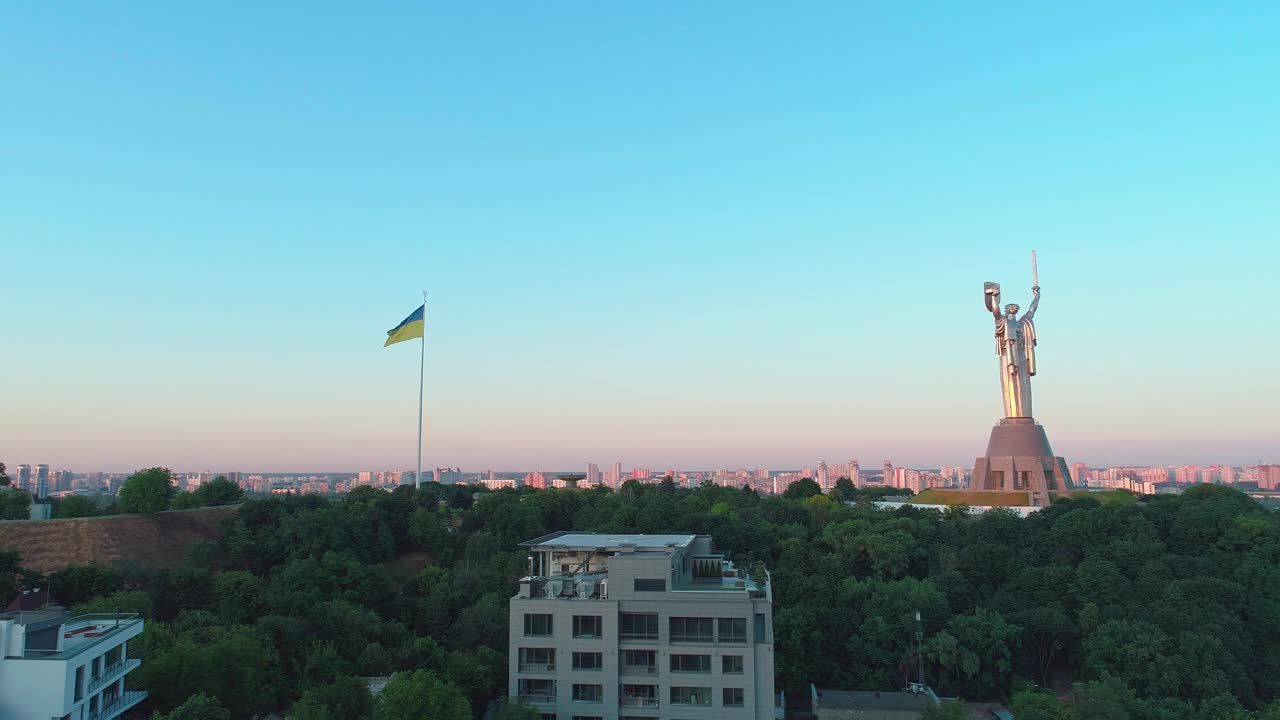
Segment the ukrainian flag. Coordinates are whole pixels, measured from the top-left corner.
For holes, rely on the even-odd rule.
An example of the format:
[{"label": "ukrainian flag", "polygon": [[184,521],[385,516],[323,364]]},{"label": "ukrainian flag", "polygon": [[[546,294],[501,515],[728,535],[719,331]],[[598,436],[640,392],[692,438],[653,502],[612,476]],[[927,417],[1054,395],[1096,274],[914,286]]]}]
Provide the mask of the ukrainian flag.
[{"label": "ukrainian flag", "polygon": [[424,304],[415,310],[398,325],[387,333],[388,337],[383,347],[397,343],[417,338],[424,338]]}]

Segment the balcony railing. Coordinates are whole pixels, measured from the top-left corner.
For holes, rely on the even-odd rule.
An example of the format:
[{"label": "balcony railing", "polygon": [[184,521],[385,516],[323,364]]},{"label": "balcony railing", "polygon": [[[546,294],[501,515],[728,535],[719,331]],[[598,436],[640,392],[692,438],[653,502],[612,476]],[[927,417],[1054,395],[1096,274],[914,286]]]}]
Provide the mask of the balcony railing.
[{"label": "balcony railing", "polygon": [[618,699],[620,707],[637,708],[659,708],[659,703],[657,697],[637,696],[622,696]]},{"label": "balcony railing", "polygon": [[556,703],[556,694],[553,692],[521,692],[518,696],[520,700],[533,703]]},{"label": "balcony railing", "polygon": [[519,672],[555,672],[557,666],[553,663],[519,663]]},{"label": "balcony railing", "polygon": [[129,691],[105,700],[105,704],[95,712],[89,715],[89,720],[109,720],[148,697],[146,691]]},{"label": "balcony railing", "polygon": [[646,675],[657,675],[657,665],[624,665],[620,667],[621,674]]},{"label": "balcony railing", "polygon": [[92,677],[88,684],[87,693],[91,694],[108,683],[112,682],[141,665],[141,660],[129,658],[114,663],[104,668],[100,674]]}]

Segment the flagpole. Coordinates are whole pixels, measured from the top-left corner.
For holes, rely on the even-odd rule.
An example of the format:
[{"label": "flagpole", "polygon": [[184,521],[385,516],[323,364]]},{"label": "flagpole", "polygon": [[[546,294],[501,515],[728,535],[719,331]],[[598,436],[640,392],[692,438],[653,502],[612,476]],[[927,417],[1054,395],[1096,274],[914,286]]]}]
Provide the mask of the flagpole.
[{"label": "flagpole", "polygon": [[423,393],[425,370],[425,308],[427,300],[427,291],[423,289],[423,334],[421,340],[419,405],[418,431],[417,469],[415,475],[415,489],[419,489],[421,484],[422,435],[423,413]]}]

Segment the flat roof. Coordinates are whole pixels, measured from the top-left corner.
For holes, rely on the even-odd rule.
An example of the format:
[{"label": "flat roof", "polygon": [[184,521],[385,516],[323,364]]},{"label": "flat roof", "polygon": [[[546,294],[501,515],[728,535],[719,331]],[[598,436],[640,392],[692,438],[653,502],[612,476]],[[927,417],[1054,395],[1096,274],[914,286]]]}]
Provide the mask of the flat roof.
[{"label": "flat roof", "polygon": [[582,533],[569,531],[560,531],[519,544],[520,546],[541,549],[588,550],[621,549],[628,546],[639,550],[663,550],[669,547],[687,547],[696,537],[691,534],[674,535],[617,534]]}]

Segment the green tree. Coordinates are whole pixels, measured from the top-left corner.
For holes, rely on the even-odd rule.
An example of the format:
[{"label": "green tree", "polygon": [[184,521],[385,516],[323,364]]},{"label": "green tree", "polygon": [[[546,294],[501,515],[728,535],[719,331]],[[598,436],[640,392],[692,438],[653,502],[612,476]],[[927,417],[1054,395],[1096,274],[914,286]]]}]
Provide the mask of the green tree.
[{"label": "green tree", "polygon": [[30,507],[32,503],[32,497],[25,491],[20,489],[0,488],[0,520],[26,520],[30,518]]},{"label": "green tree", "polygon": [[153,603],[149,594],[144,591],[136,590],[134,591],[119,591],[111,594],[90,599],[71,608],[71,615],[78,615],[100,613],[133,613],[145,618],[151,617],[153,612]]},{"label": "green tree", "polygon": [[231,720],[231,713],[218,700],[203,693],[198,693],[190,697],[170,713],[153,715],[151,720]]},{"label": "green tree", "polygon": [[48,586],[55,599],[64,606],[71,606],[83,603],[91,599],[114,594],[123,590],[124,581],[118,570],[100,565],[91,564],[87,565],[69,565],[62,569],[51,573],[48,578]]},{"label": "green tree", "polygon": [[786,499],[802,499],[821,494],[821,489],[815,481],[806,477],[795,481],[788,486],[782,495]]},{"label": "green tree", "polygon": [[513,701],[503,698],[498,709],[493,715],[492,720],[540,720],[542,716],[540,711],[535,707],[518,700]]},{"label": "green tree", "polygon": [[139,471],[126,479],[119,493],[119,510],[123,513],[155,513],[168,509],[170,501],[174,495],[176,490],[170,479],[172,473],[169,469],[156,467]]},{"label": "green tree", "polygon": [[857,489],[850,478],[842,476],[838,478],[830,493],[834,498],[843,501],[853,501],[857,499],[859,494]]},{"label": "green tree", "polygon": [[325,684],[307,689],[288,715],[290,719],[304,720],[308,718],[332,718],[336,720],[364,720],[370,717],[373,710],[373,700],[365,680],[351,676],[338,676]]},{"label": "green tree", "polygon": [[199,496],[201,506],[222,506],[240,503],[243,499],[243,489],[238,485],[230,481],[225,476],[219,476],[208,482],[202,483],[195,493]]},{"label": "green tree", "polygon": [[56,519],[91,517],[98,514],[98,507],[93,501],[82,496],[73,495],[63,498],[54,499],[52,517]]},{"label": "green tree", "polygon": [[1020,720],[1074,720],[1071,710],[1050,693],[1024,690],[1013,695],[1009,708],[1016,719]]},{"label": "green tree", "polygon": [[421,720],[426,717],[435,720],[471,720],[470,704],[458,688],[442,680],[430,671],[419,670],[411,672],[398,673],[384,688],[378,697],[373,715],[373,720]]}]

